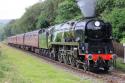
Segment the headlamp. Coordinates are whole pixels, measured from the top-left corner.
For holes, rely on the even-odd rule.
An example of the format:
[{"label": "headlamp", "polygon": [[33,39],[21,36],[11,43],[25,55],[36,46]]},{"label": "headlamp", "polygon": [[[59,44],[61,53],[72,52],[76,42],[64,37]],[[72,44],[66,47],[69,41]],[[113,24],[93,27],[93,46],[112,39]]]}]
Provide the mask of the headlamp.
[{"label": "headlamp", "polygon": [[98,21],[96,21],[95,24],[96,27],[98,27],[102,24]]}]

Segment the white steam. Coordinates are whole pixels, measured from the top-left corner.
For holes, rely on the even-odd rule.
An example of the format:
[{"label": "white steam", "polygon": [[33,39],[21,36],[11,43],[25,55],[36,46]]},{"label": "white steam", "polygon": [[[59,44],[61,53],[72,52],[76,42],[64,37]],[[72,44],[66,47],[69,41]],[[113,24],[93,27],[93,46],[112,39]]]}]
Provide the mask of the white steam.
[{"label": "white steam", "polygon": [[96,7],[96,0],[76,0],[79,7],[81,11],[85,17],[94,17],[95,15],[95,13],[96,9],[95,11]]}]

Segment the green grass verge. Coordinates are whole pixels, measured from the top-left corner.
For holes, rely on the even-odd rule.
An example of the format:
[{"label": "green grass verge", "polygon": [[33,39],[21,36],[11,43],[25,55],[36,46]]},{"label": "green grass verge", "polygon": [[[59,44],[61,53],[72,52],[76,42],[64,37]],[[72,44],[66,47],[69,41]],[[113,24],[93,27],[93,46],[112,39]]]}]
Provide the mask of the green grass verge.
[{"label": "green grass verge", "polygon": [[8,60],[8,56],[4,55],[1,51],[0,49],[0,83],[19,83],[17,82],[22,83],[24,83],[28,82],[25,80],[24,82],[23,77],[20,76],[16,70],[15,72],[15,69],[13,65],[10,64],[12,63]]},{"label": "green grass verge", "polygon": [[122,71],[125,72],[125,63],[123,63],[123,59],[122,58],[118,58],[117,61],[117,69]]},{"label": "green grass verge", "polygon": [[[1,50],[6,57],[4,60],[5,60],[5,67],[4,69],[4,66],[2,70],[7,71],[9,71],[9,74],[5,76],[5,77],[1,74],[2,76],[3,77],[2,80],[0,80],[0,83],[5,83],[7,80],[7,83],[91,83],[90,80],[87,79],[87,80],[82,79],[82,80],[79,78],[67,72],[64,72],[64,71],[54,67],[54,66],[51,65],[46,63],[40,59],[37,59],[39,58],[33,56],[29,56],[30,54],[22,52],[23,51],[16,50],[3,44],[0,44],[1,48]],[[9,62],[9,64],[7,63],[6,62]],[[1,73],[1,69],[0,71],[0,73]],[[4,79],[6,80],[2,81]],[[0,61],[1,63],[1,59]],[[4,64],[3,62],[2,64]],[[0,67],[1,68],[1,64]]]}]

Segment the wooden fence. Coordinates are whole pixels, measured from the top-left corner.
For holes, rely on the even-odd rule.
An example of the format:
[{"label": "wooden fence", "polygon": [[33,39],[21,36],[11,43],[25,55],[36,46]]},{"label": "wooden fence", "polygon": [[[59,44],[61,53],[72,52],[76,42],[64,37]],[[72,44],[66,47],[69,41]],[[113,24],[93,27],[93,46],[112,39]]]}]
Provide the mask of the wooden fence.
[{"label": "wooden fence", "polygon": [[118,57],[124,58],[124,48],[122,44],[115,42],[113,42],[114,49],[115,53],[119,56]]}]

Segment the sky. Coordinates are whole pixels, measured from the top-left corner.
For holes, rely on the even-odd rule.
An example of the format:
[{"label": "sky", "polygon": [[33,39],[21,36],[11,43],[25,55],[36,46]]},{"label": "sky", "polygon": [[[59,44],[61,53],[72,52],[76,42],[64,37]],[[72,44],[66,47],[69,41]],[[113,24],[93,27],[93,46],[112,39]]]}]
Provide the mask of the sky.
[{"label": "sky", "polygon": [[27,8],[36,3],[41,0],[1,0],[0,3],[0,19],[17,19],[21,17],[24,13],[26,8]]}]

